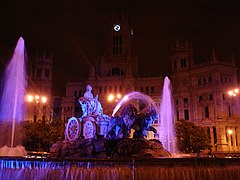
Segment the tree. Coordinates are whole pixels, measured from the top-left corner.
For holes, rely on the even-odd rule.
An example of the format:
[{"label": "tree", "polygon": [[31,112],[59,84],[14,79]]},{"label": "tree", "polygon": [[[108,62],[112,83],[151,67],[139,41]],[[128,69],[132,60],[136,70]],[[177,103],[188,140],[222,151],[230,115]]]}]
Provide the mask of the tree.
[{"label": "tree", "polygon": [[182,152],[188,153],[193,152],[195,153],[199,151],[200,147],[202,149],[209,149],[211,148],[210,141],[210,137],[207,131],[207,127],[195,126],[192,122],[188,122],[184,120],[178,120],[176,124],[176,129],[177,143],[178,149]]},{"label": "tree", "polygon": [[58,120],[54,120],[54,121],[44,124],[41,122],[35,122],[29,121],[25,122],[24,129],[25,139],[24,137],[23,144],[26,149],[26,150],[33,151],[49,151],[50,148],[56,141],[61,140],[63,139],[64,135],[64,127],[62,122]]}]

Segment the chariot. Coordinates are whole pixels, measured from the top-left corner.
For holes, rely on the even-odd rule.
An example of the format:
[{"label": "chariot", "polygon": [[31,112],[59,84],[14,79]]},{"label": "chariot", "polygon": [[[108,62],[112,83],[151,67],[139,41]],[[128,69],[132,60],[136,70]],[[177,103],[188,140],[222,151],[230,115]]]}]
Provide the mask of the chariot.
[{"label": "chariot", "polygon": [[68,121],[66,125],[65,132],[65,139],[69,140],[70,141],[75,141],[75,140],[84,138],[86,139],[93,138],[97,136],[101,136],[105,137],[108,129],[108,126],[110,117],[102,113],[102,107],[99,101],[97,101],[93,103],[83,97],[82,97],[78,99],[81,106],[82,112],[82,116],[79,118],[75,117],[71,117]]}]

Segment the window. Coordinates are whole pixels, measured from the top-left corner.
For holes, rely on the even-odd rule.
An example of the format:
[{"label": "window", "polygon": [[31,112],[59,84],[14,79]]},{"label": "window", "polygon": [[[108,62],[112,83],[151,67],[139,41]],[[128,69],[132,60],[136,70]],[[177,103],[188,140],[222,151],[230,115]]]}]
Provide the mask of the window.
[{"label": "window", "polygon": [[187,67],[186,60],[186,58],[184,58],[184,67]]},{"label": "window", "polygon": [[205,118],[209,118],[209,110],[208,106],[205,106]]},{"label": "window", "polygon": [[188,105],[188,98],[184,98],[184,107],[187,107]]},{"label": "window", "polygon": [[184,65],[183,59],[181,57],[181,67],[185,66]]},{"label": "window", "polygon": [[151,93],[154,93],[154,86],[151,86]]},{"label": "window", "polygon": [[185,120],[189,120],[189,112],[186,108],[186,110],[184,110],[184,116]]},{"label": "window", "polygon": [[184,107],[188,107],[188,98],[184,98],[183,100],[184,104]]},{"label": "window", "polygon": [[144,92],[143,89],[143,87],[140,87],[140,92]]},{"label": "window", "polygon": [[229,105],[228,108],[229,117],[231,117],[231,107]]},{"label": "window", "polygon": [[149,87],[146,87],[146,94],[149,94]]},{"label": "window", "polygon": [[100,95],[102,92],[102,87],[100,85],[99,90]]},{"label": "window", "polygon": [[74,91],[74,95],[76,98],[77,94],[77,91]]},{"label": "window", "polygon": [[199,96],[199,101],[200,103],[203,99],[202,96]]},{"label": "window", "polygon": [[113,68],[112,71],[112,76],[120,76],[121,74],[121,72],[119,68]]},{"label": "window", "polygon": [[176,105],[178,105],[178,98],[176,101]]}]

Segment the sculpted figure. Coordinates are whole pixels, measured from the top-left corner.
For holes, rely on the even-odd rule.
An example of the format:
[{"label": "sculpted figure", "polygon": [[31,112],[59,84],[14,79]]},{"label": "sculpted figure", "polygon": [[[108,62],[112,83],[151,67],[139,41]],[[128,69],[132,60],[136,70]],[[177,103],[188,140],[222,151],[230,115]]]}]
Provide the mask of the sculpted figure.
[{"label": "sculpted figure", "polygon": [[94,97],[91,91],[92,91],[92,87],[89,85],[87,85],[86,88],[86,93],[85,91],[84,96],[79,98],[79,102],[81,105],[83,114],[82,117],[88,116],[91,115],[99,115],[103,113],[101,104],[100,103],[98,100],[98,95],[95,96],[97,97]]},{"label": "sculpted figure", "polygon": [[133,138],[142,138],[147,137],[146,131],[154,131],[152,132],[157,133],[157,130],[153,127],[151,126],[153,122],[154,121],[158,119],[158,117],[157,113],[154,108],[150,107],[149,106],[147,113],[143,114],[138,114],[134,123],[132,126],[132,127],[135,131],[133,135]]},{"label": "sculpted figure", "polygon": [[123,109],[120,116],[114,117],[112,118],[111,122],[110,129],[107,135],[108,138],[129,138],[131,129],[134,129],[135,131],[133,135],[133,138],[143,138],[147,137],[146,132],[147,131],[152,131],[155,133],[157,132],[155,128],[151,126],[154,120],[158,119],[157,113],[154,108],[150,107],[148,109],[146,113],[138,113],[137,109],[131,104],[127,104]]}]

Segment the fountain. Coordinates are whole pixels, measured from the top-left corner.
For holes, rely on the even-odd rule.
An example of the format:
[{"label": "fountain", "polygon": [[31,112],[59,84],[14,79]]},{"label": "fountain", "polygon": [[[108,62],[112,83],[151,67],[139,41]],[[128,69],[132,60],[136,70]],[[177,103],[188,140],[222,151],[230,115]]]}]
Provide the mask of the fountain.
[{"label": "fountain", "polygon": [[[97,99],[97,95],[95,99],[91,93],[92,88],[88,84],[84,97],[80,97],[79,100],[82,110],[82,117],[73,117],[68,120],[65,132],[65,140],[55,143],[50,151],[52,157],[70,158],[97,157],[112,157],[116,158],[127,157],[134,157],[138,158],[145,157],[171,157],[170,153],[164,149],[160,141],[156,140],[147,140],[147,131],[157,132],[155,128],[151,126],[153,122],[159,118],[158,111],[154,101],[150,97],[139,92],[132,92],[125,96],[117,105],[113,112],[113,115],[110,117],[104,114],[103,113],[100,102]],[[145,105],[138,111],[133,104],[129,103],[135,100]],[[121,108],[122,108],[120,116],[115,116],[116,112]],[[131,129],[134,129],[133,138],[130,138]]]},{"label": "fountain", "polygon": [[26,153],[21,145],[21,137],[22,135],[21,126],[24,116],[24,100],[26,84],[25,64],[24,59],[25,53],[24,42],[23,38],[20,37],[18,41],[12,57],[8,65],[5,70],[4,75],[2,82],[3,82],[1,90],[0,113],[1,132],[0,143],[0,156],[21,156],[26,155]]},{"label": "fountain", "polygon": [[160,109],[160,117],[161,125],[160,136],[160,140],[163,144],[163,147],[169,151],[170,153],[175,154],[177,153],[176,146],[174,122],[174,116],[175,118],[173,105],[174,105],[171,93],[171,86],[170,81],[168,77],[165,77],[164,82],[164,84],[162,92],[162,99]]},{"label": "fountain", "polygon": [[[174,115],[170,105],[172,101],[170,91],[170,82],[168,78],[165,78],[160,112],[149,96],[143,94],[138,92],[134,92],[127,95],[120,101],[114,110],[111,117],[104,114],[100,103],[97,96],[95,98],[91,93],[91,86],[87,88],[88,93],[79,99],[83,113],[81,117],[71,117],[66,124],[65,137],[63,141],[55,143],[51,149],[51,158],[37,159],[19,157],[0,157],[0,179],[160,179],[239,179],[240,175],[239,170],[240,164],[238,159],[172,158],[169,152],[175,153],[173,119]],[[20,67],[19,63],[20,58],[23,66],[24,39],[20,38],[10,64],[19,65],[14,70],[17,74],[13,75],[8,86],[4,80],[4,86],[10,89],[12,93],[7,95],[5,91],[3,91],[1,108],[1,137],[5,137],[9,130],[10,123],[12,130],[11,140],[5,141],[1,140],[1,145],[8,145],[1,148],[0,151],[4,152],[4,156],[9,152],[15,149],[16,142],[15,133],[16,124],[21,123],[22,117],[23,113],[21,110],[25,89],[25,80],[22,85],[17,79],[21,76],[18,73],[25,75],[23,70],[25,66]],[[156,131],[150,124],[159,117],[161,118],[161,125],[162,129],[160,133],[163,144],[157,140],[145,140],[146,131]],[[146,108],[139,111],[130,102],[133,100],[144,102]],[[129,138],[130,129],[135,129],[134,138]],[[5,74],[12,75],[11,71],[7,69]],[[120,115],[115,115],[121,110]],[[4,134],[3,129],[8,129]],[[11,111],[10,115],[6,114]],[[15,123],[11,123],[13,119]]]}]

